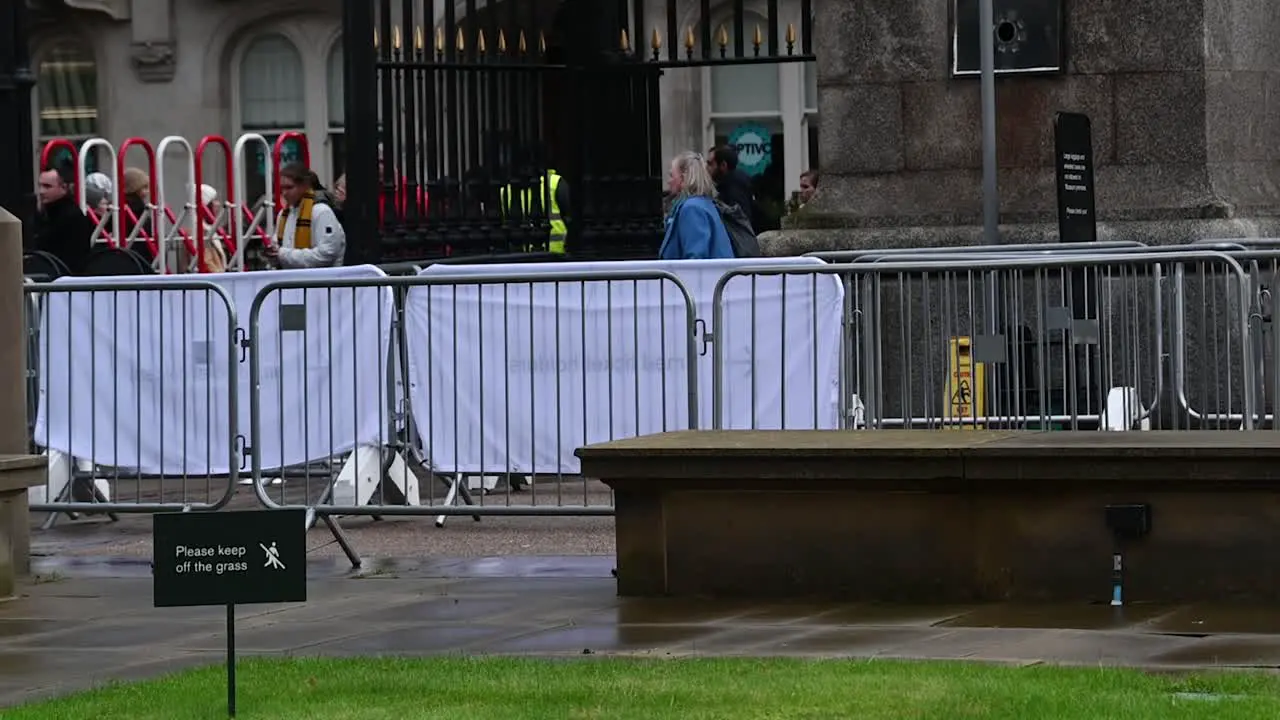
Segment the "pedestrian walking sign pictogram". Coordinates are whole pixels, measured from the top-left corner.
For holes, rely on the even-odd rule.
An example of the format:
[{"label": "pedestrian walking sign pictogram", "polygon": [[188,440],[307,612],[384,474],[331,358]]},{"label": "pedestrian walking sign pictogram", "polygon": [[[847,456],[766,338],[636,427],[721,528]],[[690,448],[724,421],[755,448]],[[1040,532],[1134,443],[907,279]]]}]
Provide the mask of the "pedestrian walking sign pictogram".
[{"label": "pedestrian walking sign pictogram", "polygon": [[273,541],[269,547],[260,543],[259,544],[266,557],[264,567],[282,570],[287,568],[280,559],[278,545]]},{"label": "pedestrian walking sign pictogram", "polygon": [[943,425],[948,429],[978,429],[977,419],[985,417],[985,365],[972,360],[971,338],[967,336],[950,338],[948,369],[944,385],[943,410]]}]

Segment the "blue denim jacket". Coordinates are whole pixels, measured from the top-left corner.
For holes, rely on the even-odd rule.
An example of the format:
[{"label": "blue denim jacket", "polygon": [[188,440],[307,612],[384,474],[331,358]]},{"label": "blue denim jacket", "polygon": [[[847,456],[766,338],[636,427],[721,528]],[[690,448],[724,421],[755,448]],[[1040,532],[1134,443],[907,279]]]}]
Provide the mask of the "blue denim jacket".
[{"label": "blue denim jacket", "polygon": [[673,206],[665,221],[666,231],[659,255],[663,260],[690,259],[722,259],[735,257],[730,239],[713,200],[706,197],[696,196],[677,201]]}]

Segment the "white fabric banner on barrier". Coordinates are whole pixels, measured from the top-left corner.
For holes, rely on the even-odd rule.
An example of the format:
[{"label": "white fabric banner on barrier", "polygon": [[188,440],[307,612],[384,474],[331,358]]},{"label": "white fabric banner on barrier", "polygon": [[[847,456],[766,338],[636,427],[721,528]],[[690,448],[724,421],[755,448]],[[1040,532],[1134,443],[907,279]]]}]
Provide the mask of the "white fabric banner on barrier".
[{"label": "white fabric banner on barrier", "polygon": [[[40,342],[40,402],[35,434],[36,443],[101,465],[136,469],[143,474],[224,474],[229,472],[229,451],[238,441],[230,435],[230,372],[237,372],[237,430],[247,446],[250,429],[250,388],[247,352],[236,348],[236,367],[229,367],[229,347],[240,342],[228,332],[227,302],[210,290],[163,290],[176,282],[207,281],[223,288],[231,298],[241,337],[247,338],[252,302],[263,286],[276,281],[385,278],[376,266],[216,274],[58,279],[58,286],[147,282],[157,289],[85,292],[55,292],[45,295]],[[393,293],[389,287],[286,289],[266,297],[259,315],[260,399],[261,436],[255,448],[265,469],[324,459],[361,445],[386,443],[387,400],[386,367],[394,316]]]},{"label": "white fabric banner on barrier", "polygon": [[[824,264],[814,257],[723,260],[432,266],[421,275],[485,276],[660,271],[674,273],[690,292],[698,322],[690,329],[682,293],[673,282],[653,280],[570,281],[500,285],[448,285],[414,288],[407,294],[406,317],[411,402],[414,418],[433,467],[439,472],[490,473],[578,473],[575,449],[585,444],[689,428],[688,335],[694,332],[698,398],[697,427],[712,426],[712,356],[701,334],[712,323],[712,298],[716,284],[728,270],[756,266],[807,266]],[[843,286],[834,275],[740,277],[729,280],[724,294],[724,328],[714,336],[725,344],[723,425],[727,428],[837,428]]]}]

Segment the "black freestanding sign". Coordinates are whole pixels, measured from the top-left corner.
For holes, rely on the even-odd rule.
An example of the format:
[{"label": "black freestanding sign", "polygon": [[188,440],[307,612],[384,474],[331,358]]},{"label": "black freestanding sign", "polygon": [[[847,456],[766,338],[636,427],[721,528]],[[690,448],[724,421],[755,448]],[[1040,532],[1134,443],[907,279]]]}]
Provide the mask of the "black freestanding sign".
[{"label": "black freestanding sign", "polygon": [[235,638],[234,609],[236,604],[306,602],[306,510],[299,509],[227,512],[165,513],[154,516],[153,535],[153,591],[155,607],[201,606],[225,605],[226,609],[227,639],[228,714],[235,718]]},{"label": "black freestanding sign", "polygon": [[1078,113],[1058,112],[1054,121],[1056,173],[1060,242],[1095,242],[1097,238],[1093,158],[1090,120],[1086,115]]},{"label": "black freestanding sign", "polygon": [[306,598],[305,510],[265,510],[255,511],[157,514],[154,519],[154,606],[159,607],[228,605],[288,602],[304,602]]}]

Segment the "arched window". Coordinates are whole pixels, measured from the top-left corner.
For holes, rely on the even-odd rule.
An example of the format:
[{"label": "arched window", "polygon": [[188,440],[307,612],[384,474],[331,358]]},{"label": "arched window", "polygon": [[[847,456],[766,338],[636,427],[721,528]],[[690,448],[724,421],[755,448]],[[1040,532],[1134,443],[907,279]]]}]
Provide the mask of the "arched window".
[{"label": "arched window", "polygon": [[[265,34],[252,39],[246,47],[240,59],[239,74],[239,112],[241,131],[261,133],[271,144],[283,132],[305,132],[307,111],[304,63],[298,50],[289,39],[279,34]],[[265,173],[271,161],[267,156],[259,156],[246,173],[246,199],[257,199],[265,190]],[[301,160],[301,148],[291,142],[284,149],[282,163]]]},{"label": "arched window", "polygon": [[345,142],[344,81],[344,57],[341,36],[334,43],[327,60],[327,116],[332,175],[335,179],[344,172]]},{"label": "arched window", "polygon": [[242,125],[247,130],[263,131],[278,130],[299,130],[305,125],[305,79],[302,59],[298,51],[288,39],[280,35],[273,34],[259,37],[252,41],[245,51],[240,65],[240,108]]},{"label": "arched window", "polygon": [[[65,38],[54,42],[38,55],[37,78],[38,135],[41,148],[53,138],[66,138],[78,144],[99,134],[98,96],[98,78],[96,64],[91,50],[83,41]],[[87,160],[88,171],[95,171],[98,158],[92,157]],[[69,162],[71,158],[56,158],[54,162]]]}]

